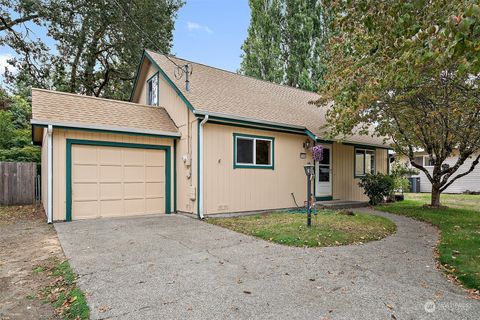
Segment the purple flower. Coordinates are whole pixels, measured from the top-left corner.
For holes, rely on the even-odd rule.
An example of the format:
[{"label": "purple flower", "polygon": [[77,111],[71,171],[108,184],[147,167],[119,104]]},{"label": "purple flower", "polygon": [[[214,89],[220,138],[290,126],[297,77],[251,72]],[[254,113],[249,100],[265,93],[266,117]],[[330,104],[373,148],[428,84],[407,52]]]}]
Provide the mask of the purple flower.
[{"label": "purple flower", "polygon": [[323,160],[323,147],[321,145],[317,145],[312,148],[312,154],[314,161],[319,162]]}]

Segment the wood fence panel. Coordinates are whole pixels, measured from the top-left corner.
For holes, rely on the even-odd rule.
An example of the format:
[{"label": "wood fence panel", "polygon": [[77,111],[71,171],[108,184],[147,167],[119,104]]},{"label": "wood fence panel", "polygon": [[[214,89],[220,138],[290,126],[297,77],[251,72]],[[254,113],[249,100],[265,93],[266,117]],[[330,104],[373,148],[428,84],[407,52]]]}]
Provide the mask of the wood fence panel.
[{"label": "wood fence panel", "polygon": [[31,204],[35,202],[35,191],[37,164],[28,162],[0,162],[0,205],[8,205]]}]

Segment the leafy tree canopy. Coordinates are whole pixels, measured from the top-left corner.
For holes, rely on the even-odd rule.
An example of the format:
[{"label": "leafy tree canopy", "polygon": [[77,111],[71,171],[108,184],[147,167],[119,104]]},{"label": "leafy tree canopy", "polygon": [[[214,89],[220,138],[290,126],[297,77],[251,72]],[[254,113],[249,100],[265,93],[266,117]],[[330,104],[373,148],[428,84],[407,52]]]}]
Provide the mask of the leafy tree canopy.
[{"label": "leafy tree canopy", "polygon": [[[15,74],[7,72],[6,77],[13,86],[27,87],[34,86],[70,92],[121,99],[127,99],[131,90],[135,71],[143,49],[149,47],[168,54],[172,43],[172,34],[177,11],[184,3],[180,0],[42,0],[1,0],[0,5],[0,44],[11,46],[20,56],[10,62],[20,71]],[[28,23],[33,23],[44,29],[55,47],[49,47],[40,39],[32,39]]]},{"label": "leafy tree canopy", "polygon": [[[332,8],[333,16],[332,28],[334,32],[328,46],[328,72],[325,84],[320,91],[322,98],[317,104],[323,105],[331,101],[335,102],[328,114],[333,135],[349,134],[353,130],[360,130],[366,133],[369,125],[375,124],[376,134],[388,137],[399,153],[408,156],[412,165],[425,173],[432,184],[432,205],[440,206],[440,193],[456,180],[472,171],[479,161],[480,140],[480,8],[476,1],[462,0],[448,0],[378,1],[370,0],[348,1],[329,0],[325,4]],[[432,157],[434,164],[433,172],[414,162],[414,152],[422,148]],[[471,156],[475,157],[471,167],[466,172],[458,172],[459,167]],[[444,164],[445,159],[452,155],[454,150],[458,150],[458,161],[452,166]]]}]

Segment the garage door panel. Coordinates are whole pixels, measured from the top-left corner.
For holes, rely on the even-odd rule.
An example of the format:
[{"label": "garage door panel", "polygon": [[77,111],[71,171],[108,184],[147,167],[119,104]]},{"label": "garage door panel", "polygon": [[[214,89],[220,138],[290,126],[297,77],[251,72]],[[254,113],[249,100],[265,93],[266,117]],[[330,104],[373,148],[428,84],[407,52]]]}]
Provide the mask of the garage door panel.
[{"label": "garage door panel", "polygon": [[145,214],[145,201],[142,197],[142,199],[126,199],[124,203],[125,207],[125,214],[128,215],[138,215]]},{"label": "garage door panel", "polygon": [[122,165],[123,159],[122,148],[104,147],[99,147],[98,151],[99,159],[99,163],[102,165]]},{"label": "garage door panel", "polygon": [[139,183],[125,183],[124,186],[124,195],[125,199],[131,199],[142,198],[142,200],[145,196],[145,183],[141,182]]},{"label": "garage door panel", "polygon": [[165,166],[165,157],[160,157],[158,156],[159,152],[162,153],[163,153],[163,151],[153,150],[146,150],[145,155],[145,165],[148,166]]},{"label": "garage door panel", "polygon": [[96,200],[94,201],[75,201],[72,205],[72,209],[75,214],[75,219],[79,219],[94,218],[98,217],[98,204]]},{"label": "garage door panel", "polygon": [[97,152],[96,148],[92,148],[91,146],[78,145],[74,145],[72,149],[72,159],[73,159],[72,163],[75,164],[89,164],[96,165],[98,161],[97,158]]},{"label": "garage door panel", "polygon": [[100,171],[100,182],[121,182],[123,178],[123,170],[122,166],[103,165],[99,167]]},{"label": "garage door panel", "polygon": [[96,182],[98,179],[98,172],[97,167],[96,165],[88,164],[78,164],[73,166],[72,174],[75,182]]},{"label": "garage door panel", "polygon": [[109,217],[120,216],[124,215],[123,208],[123,200],[103,200],[101,201],[100,202],[100,216],[105,217]]},{"label": "garage door panel", "polygon": [[158,182],[152,183],[148,182],[150,183],[146,183],[146,197],[153,198],[158,197],[162,197],[163,199],[165,192],[165,185],[162,181],[162,183],[156,183]]},{"label": "garage door panel", "polygon": [[143,182],[145,179],[145,167],[143,166],[128,166],[124,167],[124,181],[127,182]]},{"label": "garage door panel", "polygon": [[72,215],[74,219],[79,219],[101,217],[108,217],[160,213],[165,213],[166,209],[165,198],[166,187],[165,182],[165,151],[135,148],[86,145],[72,145]]},{"label": "garage door panel", "polygon": [[148,213],[154,214],[155,213],[164,213],[165,211],[165,199],[163,198],[156,198],[152,199],[146,199],[145,203],[146,205],[145,212]]},{"label": "garage door panel", "polygon": [[165,168],[163,167],[146,167],[146,181],[149,182],[164,182],[165,170]]},{"label": "garage door panel", "polygon": [[143,149],[125,149],[124,152],[124,165],[127,166],[142,166],[142,168],[145,164],[145,150]]},{"label": "garage door panel", "polygon": [[73,187],[73,189],[72,200],[76,201],[97,200],[98,198],[98,184],[96,183],[74,183],[72,187]]},{"label": "garage door panel", "polygon": [[100,185],[100,200],[119,200],[123,199],[124,195],[123,194],[123,187],[121,183],[103,183],[101,184]]}]

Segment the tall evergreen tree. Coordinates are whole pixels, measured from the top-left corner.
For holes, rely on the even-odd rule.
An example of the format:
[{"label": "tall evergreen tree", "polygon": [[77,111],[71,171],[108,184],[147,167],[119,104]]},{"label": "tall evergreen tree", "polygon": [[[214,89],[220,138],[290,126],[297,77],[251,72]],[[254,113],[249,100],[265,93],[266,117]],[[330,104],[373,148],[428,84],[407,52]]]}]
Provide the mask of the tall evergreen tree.
[{"label": "tall evergreen tree", "polygon": [[325,70],[323,45],[327,42],[329,17],[327,9],[320,0],[250,0],[251,20],[247,38],[242,46],[243,54],[240,72],[250,76],[311,91],[318,89],[318,84],[322,81]]}]

